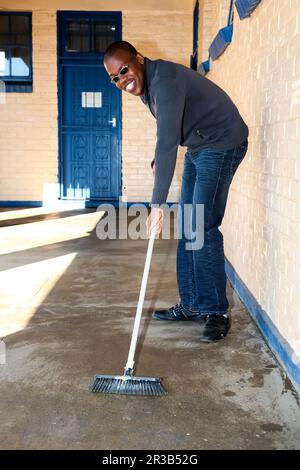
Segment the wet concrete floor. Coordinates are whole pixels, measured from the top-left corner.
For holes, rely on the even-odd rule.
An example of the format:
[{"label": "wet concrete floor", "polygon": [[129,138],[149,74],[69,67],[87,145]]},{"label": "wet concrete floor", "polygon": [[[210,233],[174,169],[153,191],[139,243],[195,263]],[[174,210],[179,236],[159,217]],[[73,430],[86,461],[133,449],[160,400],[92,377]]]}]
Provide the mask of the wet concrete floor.
[{"label": "wet concrete floor", "polygon": [[146,240],[99,240],[94,229],[100,215],[90,210],[73,210],[55,213],[24,209],[16,211],[2,210],[0,214],[1,269],[0,274],[0,337],[4,338],[5,349],[0,366],[0,449],[7,449],[245,449],[300,449],[300,401],[285,374],[276,361],[240,300],[228,284],[228,293],[234,325],[225,340],[214,344],[200,343],[198,339],[202,326],[195,322],[164,324],[151,318],[152,309],[167,307],[177,302],[175,262],[176,241],[156,240],[147,292],[136,366],[136,375],[160,376],[169,394],[165,397],[141,397],[95,394],[90,393],[87,388],[95,373],[121,374],[126,361],[146,252]]}]

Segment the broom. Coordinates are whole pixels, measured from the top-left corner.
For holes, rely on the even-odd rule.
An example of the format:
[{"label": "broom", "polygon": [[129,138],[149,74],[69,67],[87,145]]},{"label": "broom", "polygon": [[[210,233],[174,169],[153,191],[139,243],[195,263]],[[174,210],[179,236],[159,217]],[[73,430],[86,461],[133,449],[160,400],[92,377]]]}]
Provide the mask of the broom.
[{"label": "broom", "polygon": [[134,369],[134,358],[137,342],[143,306],[146,288],[150,266],[156,230],[153,229],[149,240],[145,264],[141,287],[130,346],[128,357],[123,376],[103,375],[95,375],[92,383],[89,387],[89,390],[94,393],[101,393],[150,396],[159,396],[166,395],[167,393],[162,384],[160,378],[152,377],[136,377],[133,375]]}]

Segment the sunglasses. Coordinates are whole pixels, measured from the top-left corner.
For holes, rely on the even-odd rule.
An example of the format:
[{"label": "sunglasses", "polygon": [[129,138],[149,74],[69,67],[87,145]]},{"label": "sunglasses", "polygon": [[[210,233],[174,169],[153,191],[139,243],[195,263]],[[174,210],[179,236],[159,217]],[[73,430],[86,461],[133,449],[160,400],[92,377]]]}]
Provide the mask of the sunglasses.
[{"label": "sunglasses", "polygon": [[111,83],[117,84],[120,79],[120,76],[126,75],[129,69],[129,65],[123,65],[120,71],[119,70],[119,74],[111,77]]}]

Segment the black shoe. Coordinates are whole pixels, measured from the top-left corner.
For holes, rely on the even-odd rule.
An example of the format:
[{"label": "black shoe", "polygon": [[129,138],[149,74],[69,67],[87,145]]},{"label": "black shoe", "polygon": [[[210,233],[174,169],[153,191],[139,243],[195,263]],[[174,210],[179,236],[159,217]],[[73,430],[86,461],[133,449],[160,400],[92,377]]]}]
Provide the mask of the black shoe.
[{"label": "black shoe", "polygon": [[212,314],[214,315],[207,315],[207,319],[202,336],[200,337],[200,341],[205,342],[213,342],[225,338],[231,326],[231,321],[230,316],[226,317],[222,315]]},{"label": "black shoe", "polygon": [[168,309],[155,311],[152,315],[152,317],[158,320],[167,321],[186,321],[197,320],[202,318],[204,317],[200,314],[187,314],[187,313],[180,304],[177,304]]}]

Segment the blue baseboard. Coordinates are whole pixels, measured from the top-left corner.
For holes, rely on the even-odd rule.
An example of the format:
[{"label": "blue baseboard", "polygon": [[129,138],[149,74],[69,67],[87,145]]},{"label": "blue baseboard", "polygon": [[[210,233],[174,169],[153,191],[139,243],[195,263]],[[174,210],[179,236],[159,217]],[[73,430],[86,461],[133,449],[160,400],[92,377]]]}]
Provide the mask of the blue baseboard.
[{"label": "blue baseboard", "polygon": [[88,208],[96,208],[101,205],[111,205],[117,208],[121,205],[128,207],[132,206],[133,205],[137,205],[141,204],[147,206],[145,207],[150,207],[150,203],[148,202],[125,202],[120,204],[120,202],[115,200],[104,200],[100,201],[86,201],[85,203],[85,207]]},{"label": "blue baseboard", "polygon": [[[111,205],[117,208],[121,205],[128,207],[128,208],[134,205],[143,205],[147,207],[148,208],[150,208],[151,204],[150,202],[146,202],[142,201],[138,202],[122,202],[120,205],[120,201],[111,201],[107,200],[109,201],[86,201],[85,203],[85,207],[90,208],[98,207],[100,205]],[[178,204],[174,202],[169,202],[165,204],[169,205],[167,206],[171,206],[174,204]]]},{"label": "blue baseboard", "polygon": [[226,273],[229,281],[243,303],[258,326],[268,345],[284,369],[298,392],[300,394],[300,364],[293,361],[293,354],[294,352],[288,342],[283,337],[271,320],[267,314],[258,303],[254,297],[240,278],[229,261],[226,260],[225,265]]},{"label": "blue baseboard", "polygon": [[12,201],[8,200],[10,201],[0,201],[0,207],[41,207],[43,206],[43,202],[41,201]]},{"label": "blue baseboard", "polygon": [[[0,201],[0,207],[41,207],[44,205],[42,201],[12,201]],[[82,201],[86,208],[96,208],[100,205],[105,204],[113,205],[116,208],[120,206],[120,202],[115,200],[88,201]],[[142,202],[127,202],[121,203],[129,207],[135,205],[144,205],[149,208],[151,204],[150,202],[146,202],[140,201]],[[173,202],[169,202],[168,205],[171,206],[178,203]],[[72,206],[70,203],[70,209]]]}]

